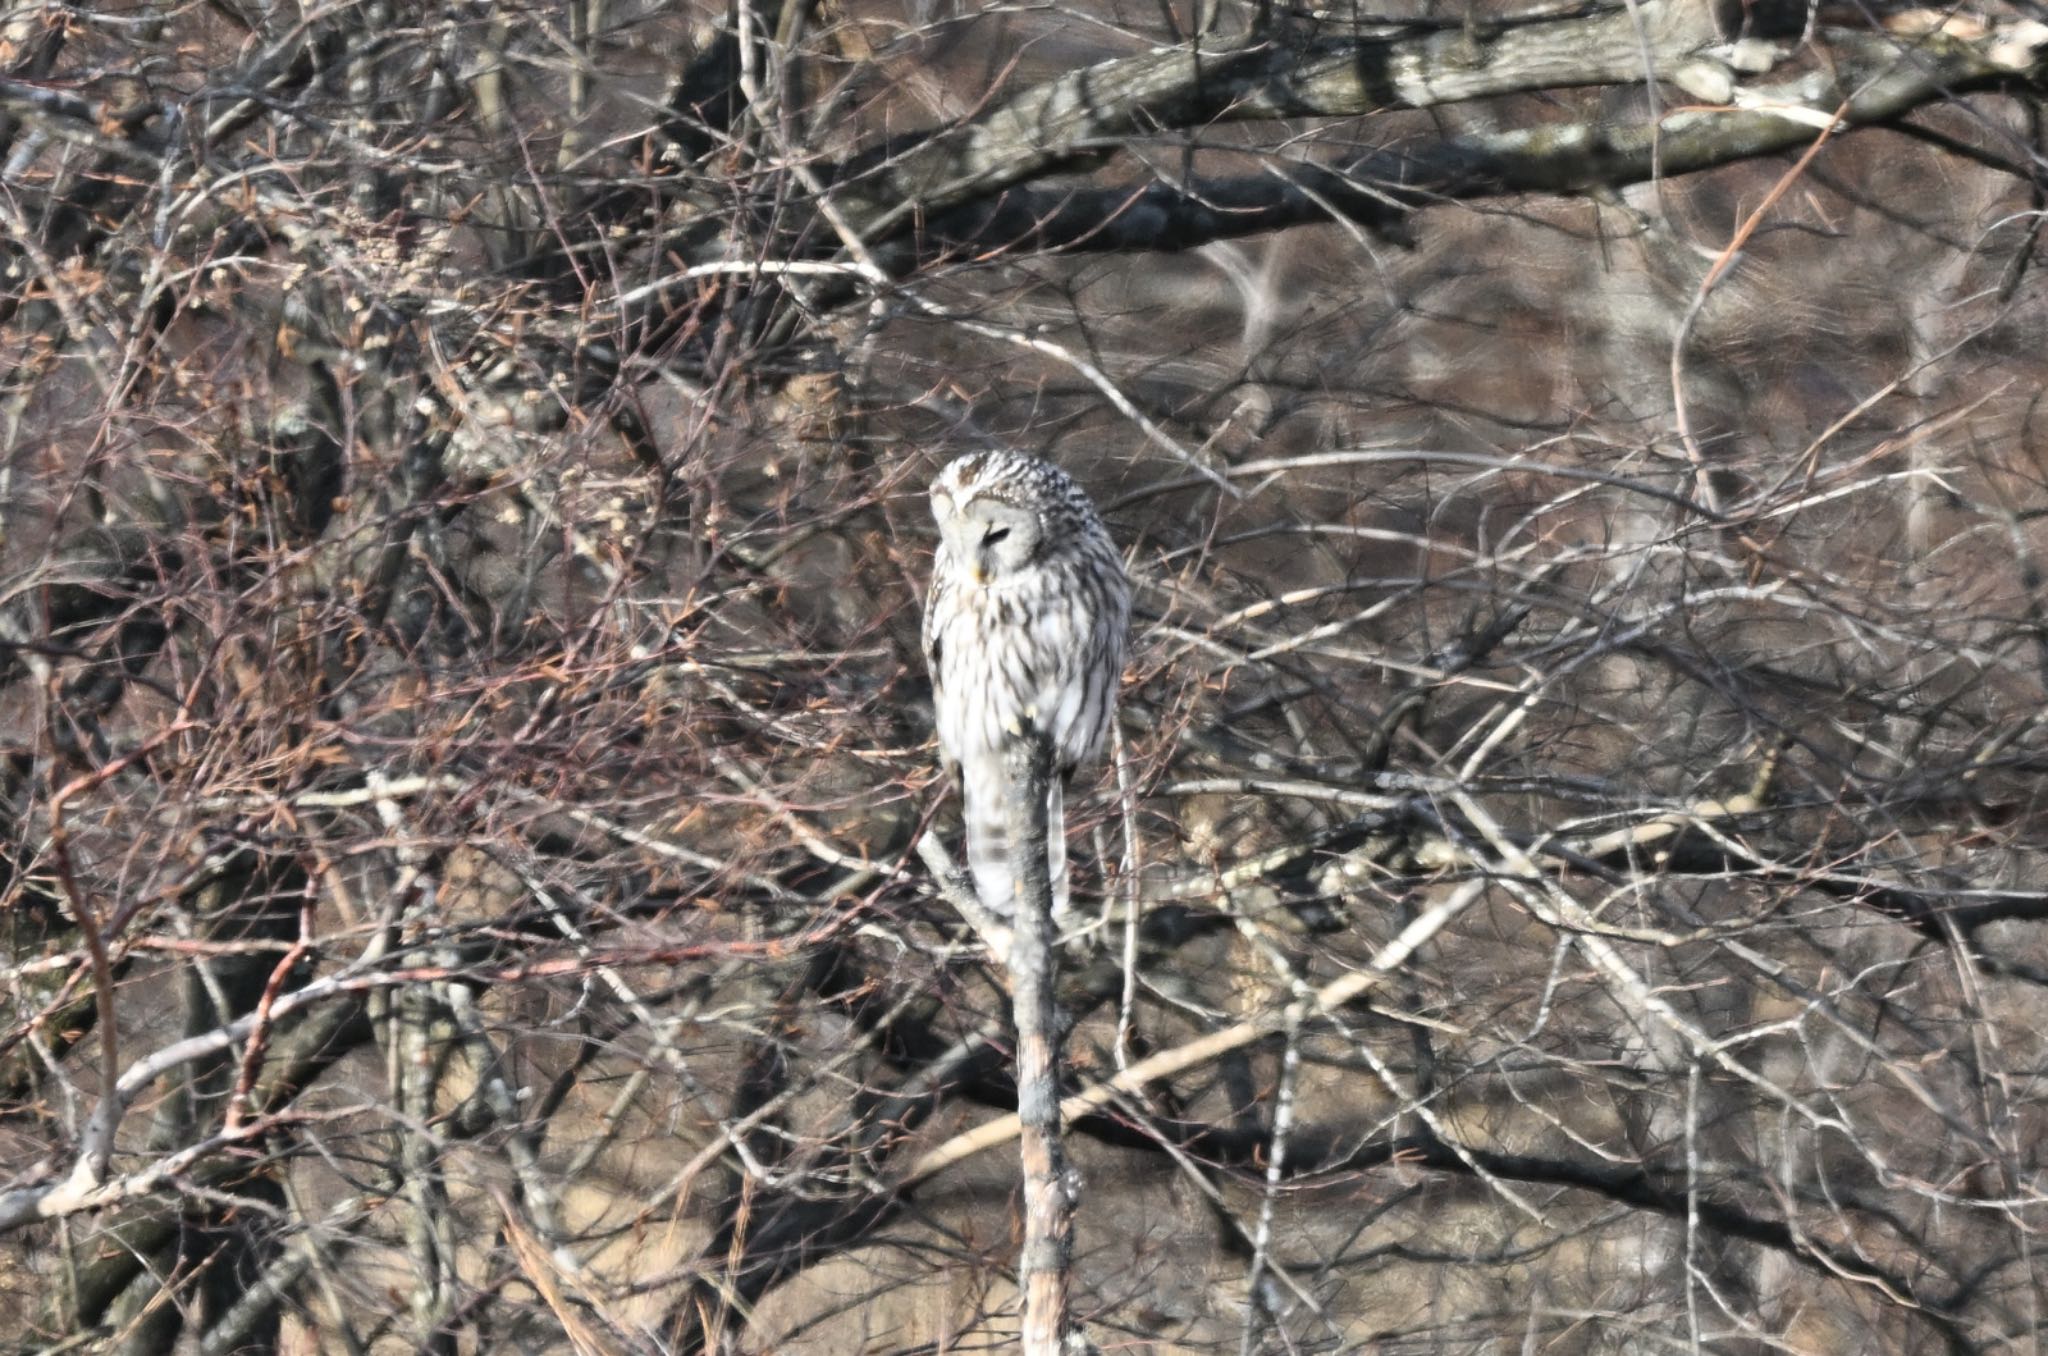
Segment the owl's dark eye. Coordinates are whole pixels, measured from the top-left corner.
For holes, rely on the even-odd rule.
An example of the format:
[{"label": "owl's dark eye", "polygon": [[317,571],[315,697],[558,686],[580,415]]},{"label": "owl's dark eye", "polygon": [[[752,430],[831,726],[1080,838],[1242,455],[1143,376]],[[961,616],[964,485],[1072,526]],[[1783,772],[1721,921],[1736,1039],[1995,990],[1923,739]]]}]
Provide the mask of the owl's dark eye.
[{"label": "owl's dark eye", "polygon": [[989,529],[986,533],[984,539],[984,545],[991,546],[999,543],[1009,536],[1011,529],[1006,526],[997,526]]}]

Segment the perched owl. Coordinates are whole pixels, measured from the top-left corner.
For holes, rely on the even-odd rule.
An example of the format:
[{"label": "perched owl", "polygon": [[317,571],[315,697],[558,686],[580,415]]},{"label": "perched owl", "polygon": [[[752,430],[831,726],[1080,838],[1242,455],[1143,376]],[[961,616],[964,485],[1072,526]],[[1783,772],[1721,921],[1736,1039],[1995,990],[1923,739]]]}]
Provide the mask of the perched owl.
[{"label": "perched owl", "polygon": [[1130,591],[1120,557],[1086,492],[1056,466],[1025,454],[1002,451],[969,454],[952,461],[931,484],[931,505],[941,536],[922,630],[943,764],[962,790],[968,864],[982,903],[1000,916],[1012,915],[1015,874],[1007,858],[1005,750],[1026,727],[1045,730],[1053,741],[1055,767],[1048,802],[1049,852],[1055,914],[1067,907],[1063,790],[1075,767],[1100,749],[1113,715],[1129,626]]}]

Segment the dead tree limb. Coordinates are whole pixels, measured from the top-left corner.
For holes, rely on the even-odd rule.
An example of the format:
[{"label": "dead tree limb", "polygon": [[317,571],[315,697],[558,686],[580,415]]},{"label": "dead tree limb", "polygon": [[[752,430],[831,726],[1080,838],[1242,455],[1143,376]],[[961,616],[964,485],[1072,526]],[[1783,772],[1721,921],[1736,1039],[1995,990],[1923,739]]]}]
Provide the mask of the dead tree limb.
[{"label": "dead tree limb", "polygon": [[1028,1356],[1059,1356],[1069,1327],[1069,1294],[1075,1200],[1062,1145],[1058,1071],[1060,1040],[1055,1000],[1053,931],[1047,799],[1053,773],[1050,736],[1035,730],[1013,743],[1006,755],[1010,795],[1006,808],[1017,904],[1009,961],[1017,1039],[1017,1085],[1025,1228],[1018,1279],[1024,1302],[1021,1350]]}]

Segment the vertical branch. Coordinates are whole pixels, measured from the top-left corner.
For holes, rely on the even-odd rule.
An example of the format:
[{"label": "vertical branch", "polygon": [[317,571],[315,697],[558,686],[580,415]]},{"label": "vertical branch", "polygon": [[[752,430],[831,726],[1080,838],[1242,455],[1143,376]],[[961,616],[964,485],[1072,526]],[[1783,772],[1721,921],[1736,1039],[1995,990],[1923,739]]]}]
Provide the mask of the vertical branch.
[{"label": "vertical branch", "polygon": [[1061,1138],[1058,1080],[1059,1039],[1053,979],[1052,888],[1049,867],[1048,795],[1053,771],[1050,738],[1032,729],[1012,743],[1006,755],[1010,796],[1006,812],[1017,903],[1009,962],[1017,1037],[1017,1084],[1025,1228],[1018,1274],[1024,1305],[1021,1350],[1028,1356],[1058,1356],[1069,1328],[1069,1289],[1074,1207]]},{"label": "vertical branch", "polygon": [[[1116,778],[1123,845],[1121,876],[1125,899],[1121,962],[1123,977],[1113,1054],[1119,1069],[1128,1066],[1137,993],[1138,926],[1141,909],[1141,880],[1143,863],[1129,759],[1116,720],[1110,720],[1111,758]],[[1110,911],[1107,897],[1102,920],[1106,934]]]},{"label": "vertical branch", "polygon": [[590,138],[585,123],[590,112],[594,70],[591,58],[593,35],[603,29],[606,0],[573,0],[569,7],[570,39],[574,52],[569,77],[569,106],[557,157],[557,167],[571,169],[586,151]]},{"label": "vertical branch", "polygon": [[1267,1299],[1265,1274],[1269,1270],[1279,1271],[1270,1260],[1275,1206],[1284,1179],[1288,1139],[1292,1125],[1296,1084],[1300,1060],[1300,1026],[1303,1009],[1298,1000],[1286,1012],[1286,1037],[1270,1135],[1265,1184],[1253,1244],[1253,1255],[1247,1277],[1247,1293],[1239,1356],[1253,1356],[1261,1329],[1270,1317],[1275,1316],[1277,1307]]},{"label": "vertical branch", "polygon": [[[408,1300],[419,1350],[433,1356],[453,1356],[457,1346],[453,1323],[457,1306],[456,1281],[452,1266],[455,1233],[450,1217],[451,1204],[442,1168],[439,1144],[430,1127],[439,1100],[443,1058],[448,1035],[445,1007],[428,984],[412,984],[400,990],[393,1004],[394,1022],[390,1047],[391,1075],[400,1111],[398,1158],[402,1192],[411,1209],[404,1218],[405,1241],[416,1274]],[[437,962],[446,962],[448,951],[429,952]]]},{"label": "vertical branch", "polygon": [[[404,1225],[405,1239],[417,1276],[408,1304],[417,1329],[418,1349],[433,1356],[451,1356],[457,1345],[451,1323],[456,1308],[455,1237],[437,1137],[430,1128],[436,1112],[446,1052],[453,1034],[446,1000],[426,983],[405,985],[372,1008],[385,1032],[387,1079],[398,1102],[398,1187],[411,1208]],[[440,883],[434,865],[419,846],[383,774],[373,771],[367,777],[379,821],[399,844],[394,914],[370,948],[377,953],[418,945],[429,920],[438,916]],[[456,964],[452,948],[434,947],[425,952],[434,964]]]}]

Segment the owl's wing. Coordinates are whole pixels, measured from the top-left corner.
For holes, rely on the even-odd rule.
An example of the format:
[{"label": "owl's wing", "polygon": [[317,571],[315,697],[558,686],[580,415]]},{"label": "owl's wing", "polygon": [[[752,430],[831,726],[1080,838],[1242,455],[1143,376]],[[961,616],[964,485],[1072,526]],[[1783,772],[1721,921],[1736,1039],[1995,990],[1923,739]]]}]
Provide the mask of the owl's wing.
[{"label": "owl's wing", "polygon": [[941,682],[942,634],[939,618],[945,603],[943,596],[944,585],[936,574],[927,600],[922,621],[922,649],[935,694]]},{"label": "owl's wing", "polygon": [[940,683],[944,620],[952,611],[952,566],[946,545],[943,539],[934,554],[930,586],[927,594],[922,622],[922,647],[935,691]]},{"label": "owl's wing", "polygon": [[[926,600],[921,633],[922,648],[932,688],[935,708],[943,701],[942,672],[944,618],[950,612],[952,604],[948,573],[949,568],[942,545],[934,560],[932,583]],[[959,765],[942,741],[939,750],[942,770],[958,789],[960,778]]]}]

